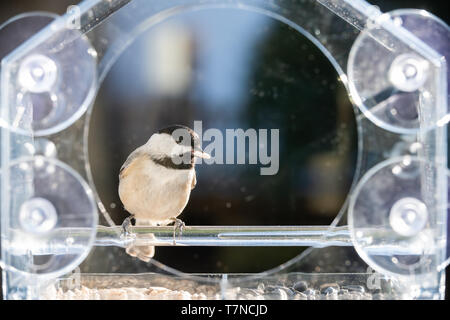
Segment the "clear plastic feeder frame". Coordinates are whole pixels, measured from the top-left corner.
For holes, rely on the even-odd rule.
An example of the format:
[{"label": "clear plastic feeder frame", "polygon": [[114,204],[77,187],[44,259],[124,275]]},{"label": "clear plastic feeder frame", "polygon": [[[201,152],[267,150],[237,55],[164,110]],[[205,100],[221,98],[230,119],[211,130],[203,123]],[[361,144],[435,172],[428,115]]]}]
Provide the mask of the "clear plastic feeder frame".
[{"label": "clear plastic feeder frame", "polygon": [[[120,227],[98,226],[98,216],[107,214],[95,191],[87,156],[87,134],[90,112],[99,85],[120,54],[145,30],[180,11],[227,7],[258,12],[288,24],[303,33],[329,58],[344,83],[353,102],[361,112],[357,114],[359,134],[358,169],[345,207],[332,225],[322,228],[304,226],[292,227],[248,227],[255,237],[237,238],[247,227],[224,229],[209,227],[205,235],[216,238],[213,245],[292,245],[317,247],[334,246],[354,246],[360,257],[372,268],[384,276],[407,282],[415,291],[405,296],[419,298],[443,298],[444,274],[446,262],[448,182],[446,125],[449,118],[447,107],[447,68],[445,58],[449,49],[438,47],[448,39],[448,26],[424,11],[402,10],[383,14],[375,7],[361,0],[274,1],[258,0],[164,0],[85,0],[76,9],[60,17],[48,16],[50,23],[40,31],[42,25],[25,22],[34,15],[17,17],[3,26],[3,31],[9,24],[16,23],[29,31],[30,35],[17,36],[11,52],[3,58],[1,66],[1,254],[3,273],[3,294],[6,299],[38,298],[43,285],[75,269],[89,253],[93,245],[125,245],[131,241],[170,245],[172,230],[166,227],[153,227],[154,238],[147,240],[143,234],[149,231],[135,228],[135,238],[120,237]],[[194,234],[188,228],[177,243],[183,245],[205,245],[202,237]],[[243,281],[222,276],[216,283],[221,286]],[[401,141],[408,141],[400,151],[391,147]],[[278,269],[264,276],[277,276]],[[347,218],[348,225],[336,226]],[[295,265],[294,260],[284,266]],[[327,21],[336,27],[330,28]]]}]

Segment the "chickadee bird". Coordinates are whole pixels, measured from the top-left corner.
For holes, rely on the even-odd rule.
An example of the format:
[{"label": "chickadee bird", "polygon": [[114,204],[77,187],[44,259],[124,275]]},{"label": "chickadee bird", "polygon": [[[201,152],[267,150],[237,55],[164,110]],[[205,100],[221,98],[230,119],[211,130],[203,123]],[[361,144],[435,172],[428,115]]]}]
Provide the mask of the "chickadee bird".
[{"label": "chickadee bird", "polygon": [[[167,225],[172,222],[184,225],[177,217],[181,214],[187,204],[191,191],[196,186],[195,158],[211,158],[208,154],[202,151],[198,135],[190,128],[180,125],[174,125],[160,130],[151,136],[147,143],[133,151],[122,166],[119,175],[119,196],[125,208],[135,219],[136,225],[145,226]],[[125,250],[128,254],[147,262],[154,256],[155,250],[153,246],[135,246],[131,245]]]}]

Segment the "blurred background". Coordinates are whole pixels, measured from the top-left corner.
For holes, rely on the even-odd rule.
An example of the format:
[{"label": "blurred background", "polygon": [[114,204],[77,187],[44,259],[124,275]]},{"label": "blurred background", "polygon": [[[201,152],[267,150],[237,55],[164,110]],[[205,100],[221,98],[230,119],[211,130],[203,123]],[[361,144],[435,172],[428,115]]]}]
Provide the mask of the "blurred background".
[{"label": "blurred background", "polygon": [[[203,129],[216,128],[225,133],[225,129],[280,129],[280,161],[278,174],[271,176],[260,176],[260,165],[197,165],[197,185],[186,208],[180,217],[188,225],[328,225],[333,221],[344,203],[355,172],[358,136],[353,108],[335,69],[323,53],[303,35],[279,21],[254,13],[228,9],[222,9],[179,14],[155,26],[142,35],[124,52],[105,78],[94,105],[89,133],[89,159],[96,189],[103,204],[117,225],[129,215],[124,210],[117,193],[119,169],[129,153],[146,142],[155,131],[167,125],[178,123],[192,127],[195,120],[203,121]],[[182,272],[259,272],[278,266],[302,252],[303,248],[236,248],[192,247],[182,248],[158,247],[155,259]],[[151,270],[145,263],[132,260],[119,248],[96,248],[81,267],[85,272],[141,272]],[[0,24],[15,15],[30,11],[48,11],[62,14],[75,1],[57,0],[20,0],[0,2]],[[448,23],[448,3],[443,1],[375,1],[369,1],[385,11],[401,8],[420,8],[430,11]]]}]

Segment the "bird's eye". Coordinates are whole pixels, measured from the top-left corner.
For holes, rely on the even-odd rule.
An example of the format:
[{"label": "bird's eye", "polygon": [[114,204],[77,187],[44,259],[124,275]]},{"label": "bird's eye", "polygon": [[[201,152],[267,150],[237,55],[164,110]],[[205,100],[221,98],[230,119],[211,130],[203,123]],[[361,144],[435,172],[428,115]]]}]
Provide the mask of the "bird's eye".
[{"label": "bird's eye", "polygon": [[183,136],[179,137],[177,141],[175,142],[180,143],[183,141],[183,137],[181,137]]}]

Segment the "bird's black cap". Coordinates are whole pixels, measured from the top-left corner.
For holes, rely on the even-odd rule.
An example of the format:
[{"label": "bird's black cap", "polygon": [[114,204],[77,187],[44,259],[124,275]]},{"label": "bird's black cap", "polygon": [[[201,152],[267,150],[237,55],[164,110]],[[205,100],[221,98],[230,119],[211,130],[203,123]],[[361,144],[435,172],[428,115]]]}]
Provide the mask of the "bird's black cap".
[{"label": "bird's black cap", "polygon": [[172,135],[175,130],[179,129],[183,129],[187,131],[191,134],[193,135],[194,133],[194,131],[190,128],[186,126],[178,124],[174,124],[167,127],[161,128],[163,129],[158,130],[158,133],[165,133],[171,135]]}]

